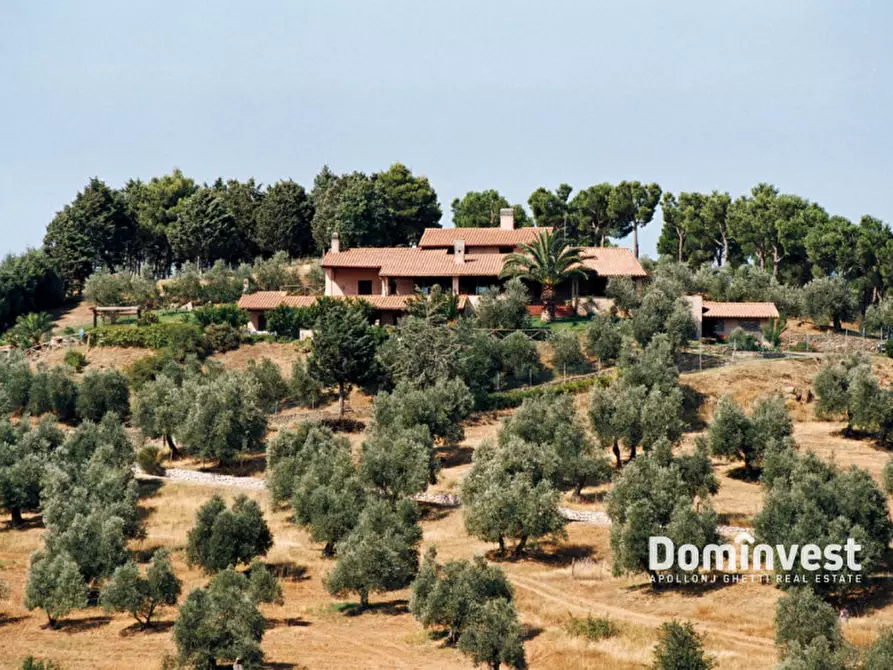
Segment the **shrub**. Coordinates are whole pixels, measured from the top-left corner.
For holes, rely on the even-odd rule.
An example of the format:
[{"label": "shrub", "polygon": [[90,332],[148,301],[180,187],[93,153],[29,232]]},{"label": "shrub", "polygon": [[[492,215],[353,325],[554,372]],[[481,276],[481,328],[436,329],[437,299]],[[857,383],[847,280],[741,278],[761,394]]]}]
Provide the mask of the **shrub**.
[{"label": "shrub", "polygon": [[93,332],[94,343],[99,346],[108,346],[131,347],[170,350],[173,356],[180,360],[191,354],[202,356],[206,353],[206,340],[200,328],[196,324],[176,323],[159,323],[146,326],[112,326],[100,328]]},{"label": "shrub", "polygon": [[28,397],[32,376],[31,368],[28,362],[20,352],[13,352],[4,356],[0,356],[0,412],[7,413],[23,410],[28,405]]},{"label": "shrub", "polygon": [[552,344],[554,355],[553,365],[555,370],[559,373],[583,371],[588,369],[588,362],[585,357],[581,348],[581,343],[579,337],[572,333],[556,332],[552,340]]},{"label": "shrub", "polygon": [[333,432],[358,433],[365,430],[365,423],[359,420],[348,417],[323,417],[319,422],[320,425],[329,429]]},{"label": "shrub", "polygon": [[528,289],[519,278],[513,278],[506,283],[502,293],[497,289],[488,290],[480,299],[475,310],[479,326],[488,329],[521,329],[530,328],[530,317],[526,307],[530,300]]},{"label": "shrub", "polygon": [[586,345],[588,353],[596,358],[601,364],[607,364],[617,359],[621,350],[622,337],[611,316],[603,314],[596,314],[586,329]]},{"label": "shrub", "polygon": [[289,385],[283,377],[278,365],[268,358],[264,357],[259,363],[253,360],[249,361],[246,374],[257,383],[258,391],[258,400],[261,406],[269,413],[275,413],[281,402],[289,395]]},{"label": "shrub", "polygon": [[527,388],[491,393],[487,396],[486,408],[494,410],[514,408],[520,406],[525,399],[543,396],[554,396],[563,393],[580,393],[588,391],[597,384],[609,384],[608,378],[596,377],[589,377],[582,379],[576,379],[546,386],[536,386]]},{"label": "shrub", "polygon": [[323,395],[324,388],[322,383],[309,374],[305,361],[298,360],[293,364],[292,371],[292,376],[289,382],[289,391],[288,396],[291,401],[303,407],[315,407],[320,401]]},{"label": "shrub", "polygon": [[214,573],[239,564],[250,564],[255,557],[265,555],[272,546],[273,538],[258,504],[243,494],[237,497],[230,511],[219,496],[215,496],[200,508],[196,516],[196,524],[188,533],[186,552],[188,564],[201,566],[207,573]]},{"label": "shrub", "polygon": [[292,307],[281,305],[267,312],[266,317],[266,329],[280,337],[291,339],[299,339],[301,329],[312,329],[319,315],[319,311],[316,306],[304,307]]},{"label": "shrub", "polygon": [[163,458],[163,451],[156,445],[146,445],[137,451],[137,463],[141,470],[149,475],[162,476],[165,474],[165,469],[162,464]]},{"label": "shrub", "polygon": [[119,372],[114,370],[106,371],[93,371],[86,373],[78,390],[76,407],[78,417],[82,419],[97,422],[101,421],[107,413],[113,413],[123,420],[129,415],[129,388],[127,378]]},{"label": "shrub", "polygon": [[755,334],[746,332],[742,328],[738,327],[733,330],[728,337],[728,345],[739,351],[757,351],[759,347]]},{"label": "shrub", "polygon": [[79,351],[71,349],[66,352],[63,360],[66,365],[72,368],[75,372],[80,372],[86,364],[86,358],[84,354]]},{"label": "shrub", "polygon": [[211,351],[224,352],[237,349],[241,343],[241,337],[238,330],[227,324],[210,324],[205,330],[205,335],[208,347]]},{"label": "shrub", "polygon": [[160,321],[157,313],[153,311],[143,311],[139,316],[137,320],[137,326],[146,326],[158,323]]},{"label": "shrub", "polygon": [[44,312],[38,313],[34,312],[18,316],[15,324],[6,334],[6,338],[12,343],[21,348],[27,348],[35,346],[41,343],[51,331],[53,323],[50,315]]},{"label": "shrub", "polygon": [[49,369],[42,363],[38,367],[37,372],[32,375],[29,391],[28,411],[32,414],[38,415],[50,412],[54,413],[61,422],[69,422],[75,418],[78,390],[67,369],[61,366],[55,366]]},{"label": "shrub", "polygon": [[618,634],[617,626],[607,617],[594,617],[591,613],[584,618],[571,615],[565,626],[567,633],[573,637],[582,637],[589,641],[596,641],[612,637]]},{"label": "shrub", "polygon": [[654,662],[653,669],[658,670],[708,670],[716,665],[716,661],[713,657],[707,656],[703,648],[703,637],[697,633],[690,622],[669,621],[661,625],[658,643],[654,651]]},{"label": "shrub", "polygon": [[190,315],[200,327],[205,328],[213,324],[225,324],[235,328],[239,328],[247,324],[248,317],[246,312],[233,303],[205,306],[195,309]]},{"label": "shrub", "polygon": [[540,357],[535,343],[522,332],[515,331],[503,339],[500,343],[500,358],[502,359],[503,369],[519,381],[527,381],[534,375],[538,374],[541,368]]}]

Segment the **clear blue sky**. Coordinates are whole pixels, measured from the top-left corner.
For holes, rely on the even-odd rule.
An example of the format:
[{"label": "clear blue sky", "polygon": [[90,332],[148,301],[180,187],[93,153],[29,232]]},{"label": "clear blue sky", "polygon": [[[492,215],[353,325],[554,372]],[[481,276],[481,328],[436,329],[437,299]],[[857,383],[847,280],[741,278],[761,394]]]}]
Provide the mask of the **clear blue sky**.
[{"label": "clear blue sky", "polygon": [[[759,181],[769,181],[855,220],[866,212],[893,223],[893,39],[893,3],[883,1],[685,2],[551,2],[287,1],[271,2],[58,1],[4,0],[0,14],[0,251],[18,251],[41,242],[47,221],[95,174],[117,188],[131,177],[149,178],[179,167],[201,182],[221,176],[270,182],[288,176],[308,186],[324,162],[337,171],[382,169],[398,159],[433,181],[448,221],[450,200],[468,191],[495,187],[514,202],[524,202],[535,188],[567,182],[576,187],[624,179],[658,181],[667,191],[724,189],[737,196]],[[655,221],[643,234],[643,252],[653,253],[661,222]]]}]

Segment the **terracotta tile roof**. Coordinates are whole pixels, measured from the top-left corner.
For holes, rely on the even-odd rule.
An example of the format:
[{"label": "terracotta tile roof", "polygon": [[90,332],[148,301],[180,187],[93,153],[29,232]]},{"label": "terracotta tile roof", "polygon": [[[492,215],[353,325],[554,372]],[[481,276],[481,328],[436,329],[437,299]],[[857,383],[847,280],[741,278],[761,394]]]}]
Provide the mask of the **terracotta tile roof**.
[{"label": "terracotta tile roof", "polygon": [[419,247],[425,248],[438,247],[452,247],[455,241],[461,239],[465,241],[466,247],[477,246],[516,246],[521,244],[533,242],[539,233],[552,230],[552,228],[525,227],[509,230],[497,228],[426,228],[419,242]]},{"label": "terracotta tile roof", "polygon": [[647,273],[629,249],[621,247],[581,247],[581,253],[584,268],[591,270],[604,277],[620,276],[639,277],[647,277]]},{"label": "terracotta tile roof", "polygon": [[730,318],[753,319],[763,319],[778,318],[779,314],[775,304],[771,302],[721,302],[703,301],[703,318]]},{"label": "terracotta tile roof", "polygon": [[[250,294],[243,295],[237,304],[241,309],[263,311],[273,309],[281,305],[293,307],[308,307],[316,303],[318,296],[299,296],[289,295],[282,291],[261,291]],[[361,299],[369,303],[376,309],[385,310],[404,311],[407,300],[412,296],[406,295],[365,295],[363,296],[336,296],[338,298]],[[468,296],[459,296],[459,310],[464,309]]]},{"label": "terracotta tile roof", "polygon": [[502,269],[505,254],[466,254],[464,263],[456,263],[453,255],[441,254],[436,250],[432,253],[426,250],[416,257],[404,256],[396,257],[383,264],[379,273],[381,277],[431,277],[464,276],[498,276]]},{"label": "terracotta tile roof", "polygon": [[375,247],[363,247],[350,249],[336,253],[326,252],[322,262],[322,267],[378,268],[386,262],[404,258],[416,258],[423,254],[427,257],[433,254],[446,256],[446,249],[424,250],[418,248],[400,247],[381,248]]}]

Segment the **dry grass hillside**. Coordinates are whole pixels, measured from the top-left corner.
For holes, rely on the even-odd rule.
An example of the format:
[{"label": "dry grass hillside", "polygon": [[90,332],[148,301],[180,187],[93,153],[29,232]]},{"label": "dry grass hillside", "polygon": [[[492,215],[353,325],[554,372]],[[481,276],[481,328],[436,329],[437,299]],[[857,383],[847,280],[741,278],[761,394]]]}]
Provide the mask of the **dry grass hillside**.
[{"label": "dry grass hillside", "polygon": [[[659,624],[671,618],[691,620],[706,637],[706,646],[724,670],[771,668],[776,661],[772,616],[779,591],[769,584],[733,583],[692,590],[652,592],[645,577],[612,577],[609,529],[572,523],[565,542],[535,546],[526,559],[501,563],[514,585],[520,614],[527,631],[526,650],[530,667],[554,670],[592,668],[615,670],[648,667]],[[322,579],[332,566],[304,531],[291,524],[287,509],[272,509],[264,491],[249,493],[262,504],[275,535],[276,544],[267,559],[283,577],[285,606],[262,606],[270,625],[262,644],[271,668],[469,668],[472,664],[460,653],[428,635],[407,611],[408,590],[372,597],[372,610],[354,617],[324,590]],[[126,615],[106,616],[98,607],[73,613],[59,630],[47,630],[42,613],[25,611],[21,601],[29,554],[40,545],[41,528],[37,519],[27,530],[7,528],[8,516],[0,516],[0,576],[11,585],[11,599],[0,603],[0,668],[17,668],[21,658],[32,653],[58,661],[64,668],[159,668],[164,654],[175,651],[170,631],[176,611],[166,609],[153,631],[138,632]],[[878,477],[889,455],[869,442],[843,438],[840,423],[815,421],[807,391],[820,363],[814,360],[752,360],[732,366],[684,374],[681,381],[702,395],[701,417],[708,421],[719,397],[727,392],[746,406],[763,395],[784,394],[795,419],[795,434],[801,446],[842,464],[857,464]],[[184,592],[206,582],[207,577],[184,563],[183,548],[197,508],[217,491],[230,499],[238,492],[233,488],[168,482],[144,484],[141,500],[148,536],[131,547],[142,555],[161,545],[173,549],[176,572],[184,579]],[[493,547],[466,535],[461,509],[426,509],[422,524],[425,546],[436,545],[441,559],[468,557],[480,552],[492,558]],[[760,485],[737,478],[736,465],[715,461],[722,487],[712,503],[726,522],[747,525],[761,506]],[[502,414],[482,416],[468,423],[464,445],[450,454],[434,490],[455,491],[469,466],[474,447],[497,433]],[[858,646],[870,643],[884,625],[893,624],[891,593],[882,593],[844,627],[845,636]],[[619,636],[590,644],[568,635],[564,627],[570,614],[607,616],[619,626]],[[286,345],[254,345],[221,357],[225,365],[241,369],[251,357],[270,356],[286,370],[298,354]],[[93,350],[87,353],[90,366],[119,366],[124,356],[136,350]],[[584,491],[584,501],[572,506],[601,511],[609,485]],[[886,381],[893,379],[893,362],[875,357],[876,372]],[[368,399],[356,393],[352,400],[358,417],[368,416]],[[286,425],[309,415],[306,411],[291,410],[276,421]],[[690,449],[695,435],[688,435],[679,449]],[[357,446],[363,436],[352,436]]]}]

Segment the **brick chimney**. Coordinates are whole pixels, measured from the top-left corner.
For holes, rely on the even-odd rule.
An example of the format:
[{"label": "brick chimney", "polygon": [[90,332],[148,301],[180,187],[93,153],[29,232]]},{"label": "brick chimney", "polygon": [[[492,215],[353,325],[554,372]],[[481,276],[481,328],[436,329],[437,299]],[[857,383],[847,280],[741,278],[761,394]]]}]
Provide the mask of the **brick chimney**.
[{"label": "brick chimney", "polygon": [[330,251],[333,253],[340,253],[340,238],[339,233],[336,231],[331,234],[331,246]]},{"label": "brick chimney", "polygon": [[454,263],[460,265],[465,263],[465,241],[462,239],[456,239],[454,242]]},{"label": "brick chimney", "polygon": [[515,226],[514,223],[514,212],[513,208],[503,208],[499,210],[500,220],[500,229],[505,230],[513,230]]}]

